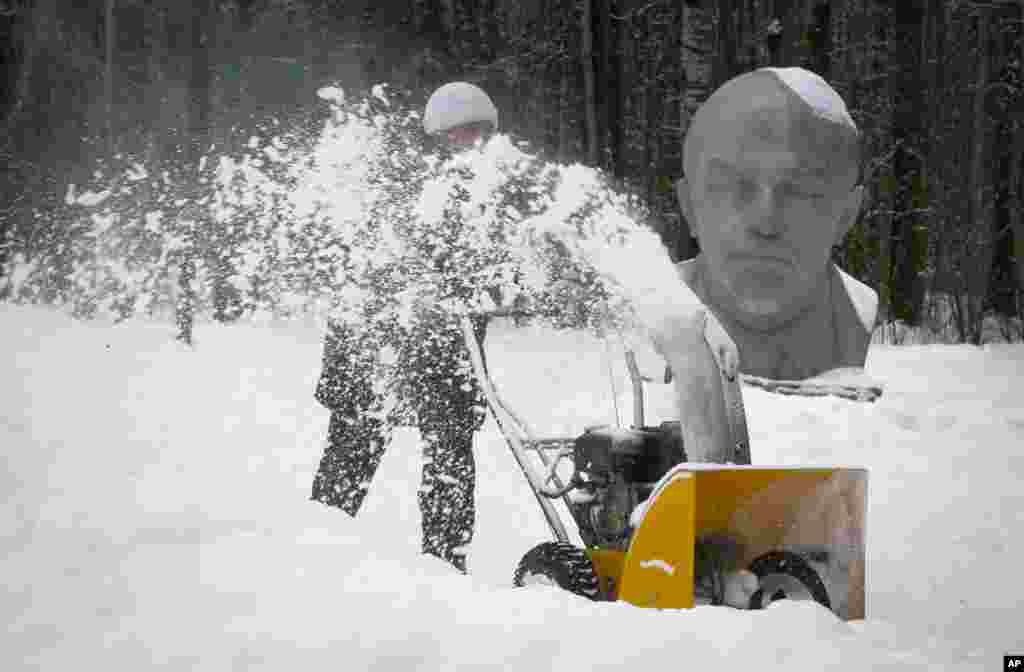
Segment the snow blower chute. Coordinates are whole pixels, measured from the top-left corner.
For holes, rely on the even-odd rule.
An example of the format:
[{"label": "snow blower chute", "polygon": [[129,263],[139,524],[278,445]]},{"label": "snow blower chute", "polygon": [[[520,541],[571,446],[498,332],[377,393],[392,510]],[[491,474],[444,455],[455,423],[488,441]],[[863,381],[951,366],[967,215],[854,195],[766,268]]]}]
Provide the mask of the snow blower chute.
[{"label": "snow blower chute", "polygon": [[[779,599],[812,599],[846,620],[864,619],[866,469],[752,466],[738,378],[723,382],[736,449],[735,464],[688,463],[679,421],[646,427],[643,416],[643,383],[631,352],[626,352],[634,395],[634,425],[628,428],[609,426],[590,428],[576,438],[538,438],[499,396],[467,319],[462,327],[476,375],[481,382],[491,411],[539,504],[555,540],[538,544],[524,555],[514,573],[514,584],[547,583],[594,600],[622,600],[641,607],[686,608],[707,604],[758,610]],[[573,544],[559,511],[559,500],[575,524],[581,545]],[[841,396],[873,400],[878,389],[845,394]],[[770,381],[751,379],[749,383],[772,390]],[[571,475],[558,471],[564,463],[571,464]],[[824,393],[812,386],[810,394]],[[794,393],[790,384],[782,393]]]}]

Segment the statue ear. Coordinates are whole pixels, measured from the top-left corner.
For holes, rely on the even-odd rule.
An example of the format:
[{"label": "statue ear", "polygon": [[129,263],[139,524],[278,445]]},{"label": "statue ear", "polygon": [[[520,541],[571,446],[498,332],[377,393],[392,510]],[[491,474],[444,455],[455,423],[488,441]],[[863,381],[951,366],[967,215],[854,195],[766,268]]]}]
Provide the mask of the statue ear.
[{"label": "statue ear", "polygon": [[849,192],[846,197],[844,206],[837,222],[836,236],[834,242],[835,247],[841,245],[846,235],[856,222],[861,209],[865,204],[866,193],[863,185],[858,185]]},{"label": "statue ear", "polygon": [[675,182],[675,191],[680,208],[683,215],[689,225],[691,235],[697,239],[696,223],[693,213],[692,188],[684,175]]}]

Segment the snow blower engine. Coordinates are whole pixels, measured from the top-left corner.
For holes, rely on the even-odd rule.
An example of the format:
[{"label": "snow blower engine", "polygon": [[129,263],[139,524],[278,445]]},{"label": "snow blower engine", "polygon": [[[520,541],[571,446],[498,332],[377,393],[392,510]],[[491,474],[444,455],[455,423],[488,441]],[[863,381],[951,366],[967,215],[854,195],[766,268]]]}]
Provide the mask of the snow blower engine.
[{"label": "snow blower engine", "polygon": [[[556,459],[549,467],[549,477],[541,493],[553,499],[565,496],[583,542],[588,546],[626,550],[638,505],[650,496],[657,482],[675,465],[686,461],[680,422],[663,422],[658,427],[628,428],[608,426],[591,427],[559,452]],[[549,488],[559,462],[571,456],[575,470],[566,485],[559,488]]]}]

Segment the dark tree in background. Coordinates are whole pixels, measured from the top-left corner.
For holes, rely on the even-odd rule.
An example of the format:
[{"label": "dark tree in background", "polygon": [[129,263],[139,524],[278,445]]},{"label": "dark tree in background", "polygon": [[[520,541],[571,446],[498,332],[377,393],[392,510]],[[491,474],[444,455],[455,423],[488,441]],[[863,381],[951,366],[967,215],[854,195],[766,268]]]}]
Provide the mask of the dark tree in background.
[{"label": "dark tree in background", "polygon": [[[183,145],[182,169],[201,178],[205,169],[199,164],[210,143],[211,44],[213,11],[212,0],[195,0],[190,3],[191,12],[182,27],[187,36],[190,56],[187,83],[187,120]],[[199,254],[199,230],[212,228],[199,190],[195,189],[180,212],[181,224],[186,242],[181,261],[179,280],[180,292],[176,313],[179,340],[191,345],[194,318],[196,262]],[[183,176],[183,184],[198,185],[198,181]]]},{"label": "dark tree in background", "polygon": [[[175,174],[181,190],[198,180],[202,155],[237,155],[252,137],[267,138],[286,129],[314,134],[325,110],[314,94],[320,86],[335,83],[353,92],[384,82],[419,105],[439,83],[458,78],[483,85],[500,107],[502,127],[550,158],[599,166],[637,199],[675,258],[691,257],[699,251],[675,202],[671,183],[682,174],[682,144],[694,111],[716,86],[732,76],[760,66],[803,66],[823,75],[840,91],[865,135],[864,183],[869,206],[833,258],[881,293],[883,318],[952,331],[958,340],[981,342],[986,316],[1020,317],[1024,300],[1024,164],[1024,94],[1021,79],[1023,0],[203,0],[191,3],[168,0],[0,0],[0,160],[6,175],[0,186],[0,270],[15,257],[46,258],[52,269],[45,300],[60,301],[77,231],[62,202],[69,186],[87,184],[97,164],[109,171],[131,156]],[[198,262],[208,270],[216,319],[228,320],[239,314],[229,258],[220,251],[234,244],[239,228],[211,226],[194,198],[174,216],[196,224],[180,257],[181,336],[187,340],[191,278]]]},{"label": "dark tree in background", "polygon": [[883,280],[887,306],[891,307],[891,316],[913,324],[919,324],[924,292],[918,261],[925,256],[918,251],[927,234],[914,197],[923,188],[925,157],[922,136],[923,88],[920,81],[921,65],[921,50],[916,46],[921,44],[924,13],[922,0],[902,0],[891,5],[890,15],[892,19],[889,36],[890,49],[889,94],[893,102],[891,142],[894,155],[892,161],[892,178],[887,185],[891,190],[892,214],[890,235],[894,249],[892,266]]}]

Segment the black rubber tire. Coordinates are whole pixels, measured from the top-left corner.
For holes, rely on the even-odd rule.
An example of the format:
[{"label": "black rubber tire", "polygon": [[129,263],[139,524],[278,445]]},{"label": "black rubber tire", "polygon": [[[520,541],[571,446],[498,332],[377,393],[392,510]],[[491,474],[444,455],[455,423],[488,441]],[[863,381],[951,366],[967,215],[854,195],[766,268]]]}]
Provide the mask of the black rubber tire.
[{"label": "black rubber tire", "polygon": [[584,550],[570,544],[559,542],[544,542],[536,546],[526,553],[520,561],[514,573],[513,584],[518,587],[524,587],[526,577],[533,575],[540,575],[548,578],[563,589],[591,600],[596,600],[599,595],[599,582],[594,566]]},{"label": "black rubber tire", "polygon": [[[757,576],[759,580],[773,574],[783,574],[794,578],[804,586],[816,602],[831,610],[831,602],[826,588],[820,577],[813,567],[800,555],[789,551],[773,551],[757,557],[751,564],[749,570]],[[759,588],[750,598],[750,609],[760,609],[764,607],[764,592]],[[773,601],[787,596],[771,595]]]}]

